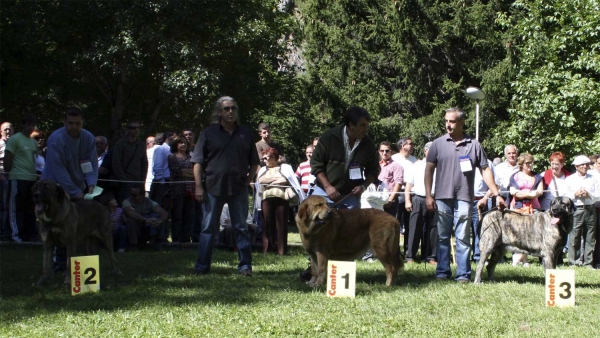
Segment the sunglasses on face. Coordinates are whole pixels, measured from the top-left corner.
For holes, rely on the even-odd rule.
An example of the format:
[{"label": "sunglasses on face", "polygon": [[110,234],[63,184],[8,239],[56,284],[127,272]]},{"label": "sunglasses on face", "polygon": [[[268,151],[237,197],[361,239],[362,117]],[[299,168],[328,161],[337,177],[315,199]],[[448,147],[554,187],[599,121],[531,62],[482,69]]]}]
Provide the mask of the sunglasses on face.
[{"label": "sunglasses on face", "polygon": [[130,126],[126,128],[129,128],[127,129],[134,130],[138,130],[141,128],[138,126]]},{"label": "sunglasses on face", "polygon": [[44,138],[39,136],[37,136],[33,138],[37,141],[44,140]]},{"label": "sunglasses on face", "polygon": [[527,161],[529,162],[524,162],[524,164],[530,166],[534,164],[534,162],[532,161]]},{"label": "sunglasses on face", "polygon": [[263,157],[262,160],[264,161],[268,161],[269,159],[269,157]]},{"label": "sunglasses on face", "polygon": [[229,107],[223,107],[222,110],[226,112],[229,111],[237,111],[238,107],[236,106],[233,106]]},{"label": "sunglasses on face", "polygon": [[388,149],[381,149],[383,150],[379,150],[379,152],[384,153],[388,153],[392,151]]}]

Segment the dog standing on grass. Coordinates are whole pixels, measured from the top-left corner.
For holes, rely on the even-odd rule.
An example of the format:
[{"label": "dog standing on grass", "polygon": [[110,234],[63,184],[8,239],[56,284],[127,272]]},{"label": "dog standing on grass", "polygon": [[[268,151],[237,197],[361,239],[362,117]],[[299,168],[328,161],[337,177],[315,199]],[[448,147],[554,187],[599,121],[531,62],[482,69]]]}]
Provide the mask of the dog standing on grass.
[{"label": "dog standing on grass", "polygon": [[552,200],[549,210],[531,215],[525,215],[509,212],[493,211],[484,218],[481,229],[480,245],[481,258],[477,268],[474,283],[481,283],[481,274],[485,265],[486,258],[491,254],[487,267],[488,279],[493,281],[495,267],[507,250],[542,257],[544,269],[554,269],[556,265],[556,260],[566,242],[568,234],[571,230],[572,226],[571,216],[575,210],[575,206],[572,200],[567,197],[557,197]]},{"label": "dog standing on grass", "polygon": [[53,251],[55,246],[65,247],[67,252],[67,267],[64,284],[69,285],[71,280],[70,275],[70,260],[75,254],[79,245],[85,247],[86,254],[90,254],[97,240],[104,245],[109,254],[114,274],[121,274],[116,262],[113,247],[111,223],[107,209],[96,201],[86,200],[71,201],[68,195],[60,185],[50,180],[40,180],[33,186],[33,196],[35,204],[35,212],[39,221],[38,229],[43,245],[43,272],[37,284],[41,286],[45,284],[52,273],[53,261]]}]

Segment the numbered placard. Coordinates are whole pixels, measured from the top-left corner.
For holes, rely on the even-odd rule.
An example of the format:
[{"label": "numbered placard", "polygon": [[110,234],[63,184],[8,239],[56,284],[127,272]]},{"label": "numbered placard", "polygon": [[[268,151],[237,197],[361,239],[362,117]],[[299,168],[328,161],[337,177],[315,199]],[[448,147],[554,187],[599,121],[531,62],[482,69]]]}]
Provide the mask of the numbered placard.
[{"label": "numbered placard", "polygon": [[100,281],[99,258],[98,254],[93,256],[87,256],[71,257],[71,287],[72,295],[77,295],[90,292],[98,292],[100,289]]},{"label": "numbered placard", "polygon": [[356,267],[356,262],[336,261],[328,261],[327,274],[327,288],[326,292],[328,297],[355,297]]},{"label": "numbered placard", "polygon": [[553,307],[557,306],[560,307],[575,306],[575,270],[556,270],[546,269],[545,296],[545,304],[549,307]]}]

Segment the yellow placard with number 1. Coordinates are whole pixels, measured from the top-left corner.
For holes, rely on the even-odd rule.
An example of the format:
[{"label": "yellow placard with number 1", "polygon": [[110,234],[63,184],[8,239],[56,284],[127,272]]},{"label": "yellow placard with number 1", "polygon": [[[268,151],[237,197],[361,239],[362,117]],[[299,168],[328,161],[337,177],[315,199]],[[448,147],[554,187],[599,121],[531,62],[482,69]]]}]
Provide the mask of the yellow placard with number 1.
[{"label": "yellow placard with number 1", "polygon": [[99,258],[98,254],[93,256],[85,256],[71,257],[71,289],[72,295],[77,295],[90,292],[98,292],[100,289],[100,279]]}]

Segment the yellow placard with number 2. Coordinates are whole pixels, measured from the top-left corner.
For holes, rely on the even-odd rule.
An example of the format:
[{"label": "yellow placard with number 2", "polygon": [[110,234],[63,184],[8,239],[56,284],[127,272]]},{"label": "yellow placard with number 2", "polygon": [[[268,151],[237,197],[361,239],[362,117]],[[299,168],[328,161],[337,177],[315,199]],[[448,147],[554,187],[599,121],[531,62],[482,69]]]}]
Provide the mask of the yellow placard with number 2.
[{"label": "yellow placard with number 2", "polygon": [[71,291],[72,295],[77,295],[90,292],[98,292],[100,289],[100,279],[99,258],[98,254],[93,256],[85,256],[71,257]]}]

